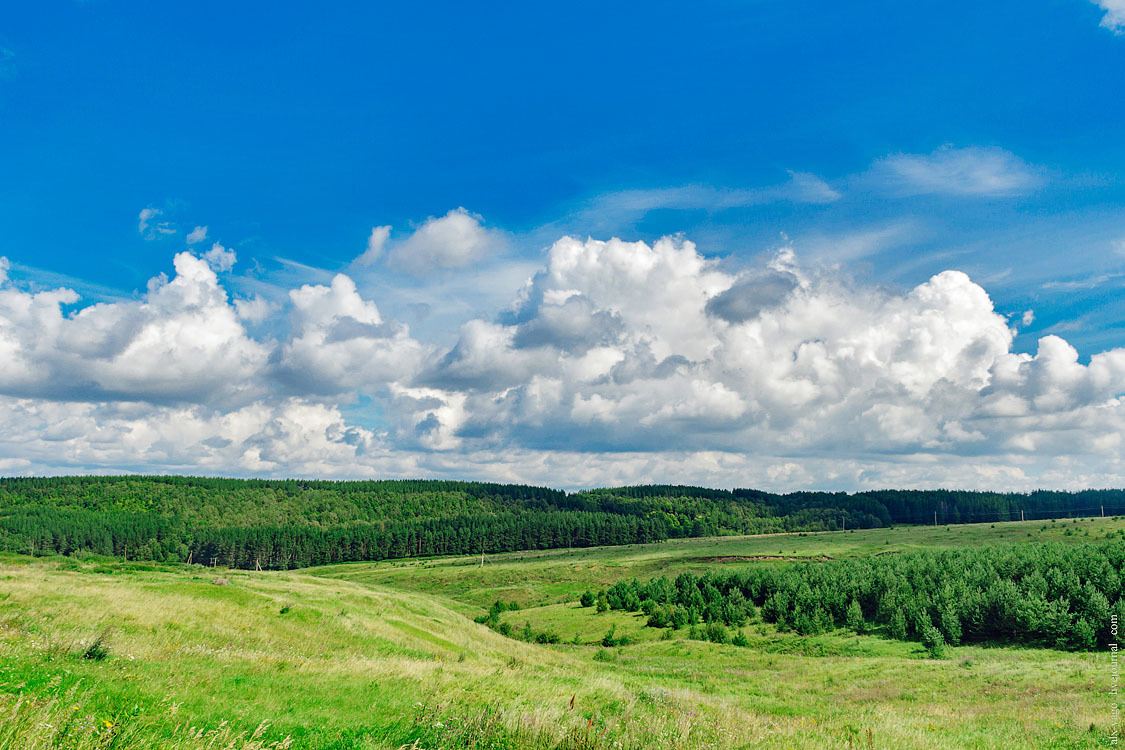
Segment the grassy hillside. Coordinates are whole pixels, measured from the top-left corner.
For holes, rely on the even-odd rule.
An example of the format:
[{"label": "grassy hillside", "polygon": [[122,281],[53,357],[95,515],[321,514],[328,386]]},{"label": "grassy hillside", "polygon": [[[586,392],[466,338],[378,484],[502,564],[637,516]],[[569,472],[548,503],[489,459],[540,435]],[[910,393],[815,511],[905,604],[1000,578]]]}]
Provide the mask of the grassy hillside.
[{"label": "grassy hillside", "polygon": [[[336,566],[301,572],[253,572],[100,560],[0,558],[0,748],[211,748],[678,747],[1090,748],[1103,746],[1109,714],[1106,655],[1037,649],[970,646],[950,648],[946,659],[929,659],[920,645],[839,631],[811,637],[784,633],[756,618],[743,628],[749,648],[689,640],[684,633],[645,628],[643,616],[619,611],[595,613],[573,601],[589,586],[656,574],[787,563],[765,558],[862,556],[900,550],[1034,539],[1088,541],[1125,529],[1120,519],[1063,523],[1005,524],[677,541],[632,547],[488,557],[482,570],[479,556]],[[539,646],[503,637],[470,619],[497,596],[526,605],[502,616],[514,626],[556,631],[565,643]],[[605,649],[599,643],[610,627],[632,645]]]},{"label": "grassy hillside", "polygon": [[674,576],[684,572],[700,574],[709,570],[737,570],[751,565],[830,558],[837,559],[920,550],[1030,541],[1085,542],[1125,533],[1125,517],[1114,517],[1049,521],[937,526],[906,526],[838,532],[778,534],[671,540],[656,544],[584,549],[519,552],[486,556],[482,567],[480,555],[348,564],[310,568],[309,573],[442,596],[478,609],[499,598],[530,606],[573,600],[586,588],[599,589],[630,578],[646,579],[658,575]]}]

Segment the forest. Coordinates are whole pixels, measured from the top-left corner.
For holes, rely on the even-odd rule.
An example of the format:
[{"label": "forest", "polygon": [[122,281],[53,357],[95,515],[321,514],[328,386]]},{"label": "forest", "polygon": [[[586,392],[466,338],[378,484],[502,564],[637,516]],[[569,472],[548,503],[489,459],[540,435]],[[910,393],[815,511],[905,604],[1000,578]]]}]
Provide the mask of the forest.
[{"label": "forest", "polygon": [[0,550],[37,554],[104,554],[130,559],[216,564],[240,568],[287,569],[348,561],[646,543],[674,538],[886,527],[901,524],[1031,520],[1125,512],[1125,490],[1015,493],[901,490],[852,493],[804,492],[777,494],[748,489],[726,490],[684,486],[654,485],[567,492],[541,487],[473,482],[417,480],[391,481],[250,480],[171,476],[0,478]]},{"label": "forest", "polygon": [[1108,625],[1112,613],[1125,622],[1125,594],[1121,588],[1125,569],[1125,536],[1088,544],[1030,543],[916,552],[784,565],[756,565],[734,573],[681,574],[674,579],[658,577],[646,582],[620,582],[595,594],[588,590],[581,597],[581,605],[601,611],[620,610],[645,613],[649,627],[691,630],[693,635],[720,642],[732,642],[726,628],[739,629],[755,614],[782,631],[814,636],[844,627],[858,633],[878,632],[896,640],[920,640],[933,656],[940,656],[947,644],[999,642],[1084,651],[1106,646],[1112,637]]}]

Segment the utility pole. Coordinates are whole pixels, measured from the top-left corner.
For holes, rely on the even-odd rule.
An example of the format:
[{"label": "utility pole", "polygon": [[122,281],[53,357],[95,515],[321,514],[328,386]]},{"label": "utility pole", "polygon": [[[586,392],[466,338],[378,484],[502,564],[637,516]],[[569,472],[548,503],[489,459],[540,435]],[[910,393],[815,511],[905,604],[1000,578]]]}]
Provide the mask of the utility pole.
[{"label": "utility pole", "polygon": [[483,539],[482,541],[482,545],[481,560],[480,566],[483,570],[483,568],[485,561],[485,547]]},{"label": "utility pole", "polygon": [[1101,507],[1101,517],[1105,518],[1104,504],[1102,504]]},{"label": "utility pole", "polygon": [[1023,522],[1025,520],[1024,515],[1024,511],[1025,510],[1021,509],[1021,522]]},{"label": "utility pole", "polygon": [[935,509],[934,514],[934,525],[937,526],[937,512]]}]

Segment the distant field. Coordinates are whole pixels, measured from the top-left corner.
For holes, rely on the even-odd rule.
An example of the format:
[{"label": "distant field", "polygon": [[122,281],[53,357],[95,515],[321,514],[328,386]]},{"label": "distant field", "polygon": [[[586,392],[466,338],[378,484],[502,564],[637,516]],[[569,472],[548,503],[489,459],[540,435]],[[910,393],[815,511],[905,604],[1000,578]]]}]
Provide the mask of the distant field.
[{"label": "distant field", "polygon": [[938,526],[907,526],[839,532],[818,532],[671,540],[654,544],[533,552],[521,552],[487,556],[482,567],[481,556],[471,556],[345,564],[305,569],[306,573],[439,595],[460,603],[484,607],[499,597],[526,605],[542,605],[576,598],[584,588],[606,586],[623,579],[670,575],[687,571],[698,573],[720,566],[727,569],[774,560],[805,560],[870,555],[912,550],[1027,541],[1089,542],[1125,530],[1125,516],[1069,520]]},{"label": "distant field", "polygon": [[[480,556],[334,566],[291,572],[253,572],[171,565],[0,556],[0,748],[337,748],[819,748],[1091,748],[1104,746],[1109,719],[1107,655],[1006,647],[954,646],[944,660],[929,659],[919,644],[840,632],[805,637],[781,632],[756,618],[743,628],[749,647],[710,644],[644,626],[644,617],[618,611],[597,614],[573,601],[586,587],[689,570],[784,564],[772,558],[842,558],[924,548],[1035,540],[1088,542],[1125,529],[1125,519],[1097,519],[1072,522],[1041,522],[686,540],[634,546],[488,556],[482,569]],[[511,640],[471,621],[495,598],[519,601],[525,608],[503,614],[506,622],[557,631],[564,643],[546,646]],[[610,627],[633,644],[607,649],[598,644]],[[105,658],[82,658],[104,633]]]}]

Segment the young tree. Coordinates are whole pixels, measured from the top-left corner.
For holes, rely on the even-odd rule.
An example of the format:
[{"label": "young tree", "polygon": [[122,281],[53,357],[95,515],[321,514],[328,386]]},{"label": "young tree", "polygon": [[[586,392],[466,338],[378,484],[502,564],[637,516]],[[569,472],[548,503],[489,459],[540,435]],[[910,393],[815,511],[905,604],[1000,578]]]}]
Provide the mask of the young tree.
[{"label": "young tree", "polygon": [[922,633],[922,638],[923,644],[931,658],[938,659],[943,658],[945,654],[945,641],[941,632],[931,624],[924,626]]},{"label": "young tree", "polygon": [[902,608],[897,608],[892,615],[889,627],[889,632],[892,638],[899,640],[906,640],[907,636],[907,626],[905,613]]},{"label": "young tree", "polygon": [[846,614],[846,626],[850,629],[857,633],[862,633],[865,627],[865,623],[863,615],[862,609],[857,599],[853,597],[848,607]]}]

